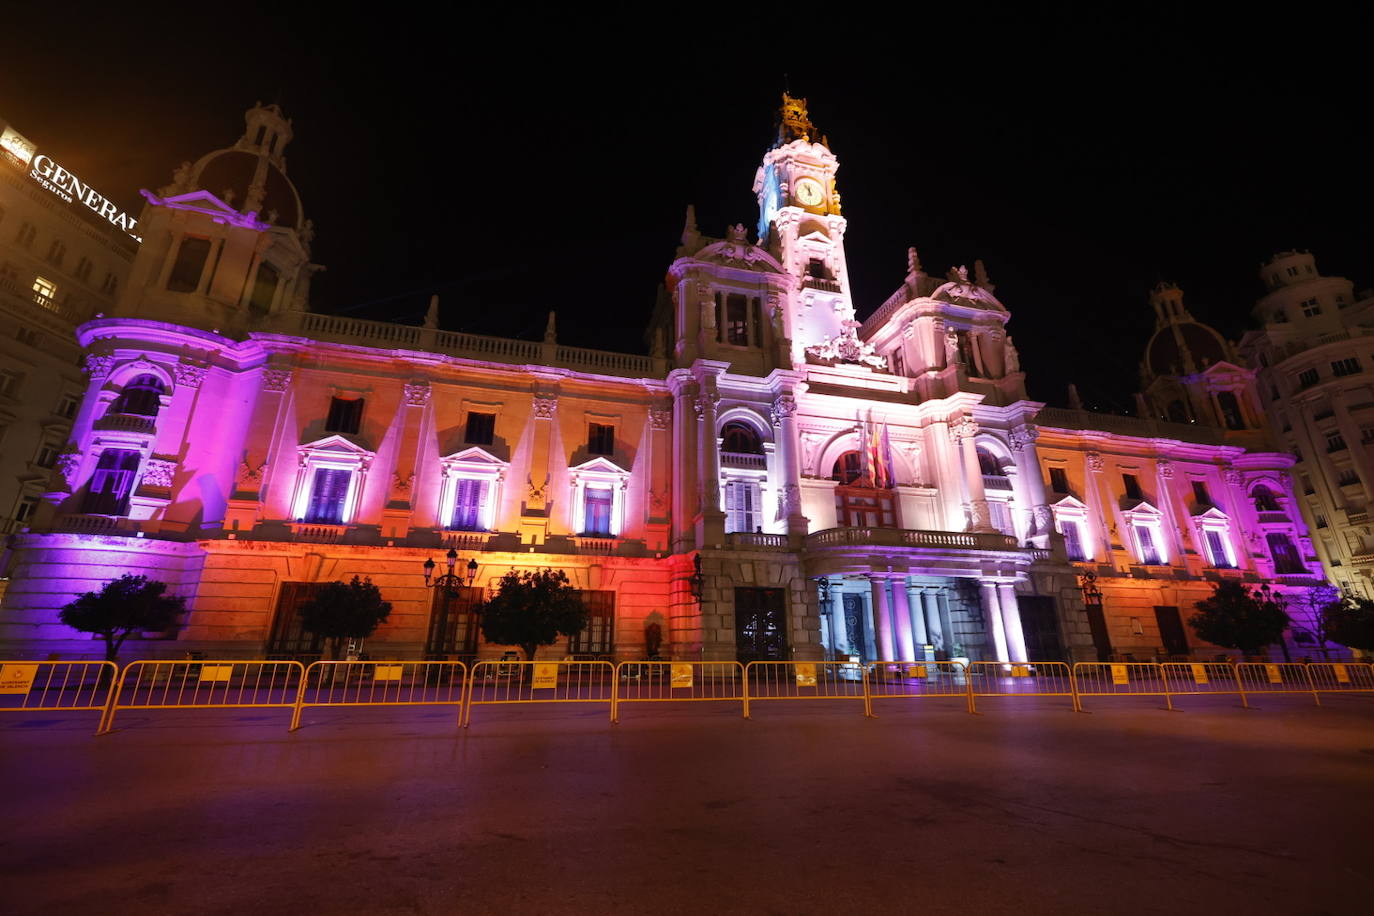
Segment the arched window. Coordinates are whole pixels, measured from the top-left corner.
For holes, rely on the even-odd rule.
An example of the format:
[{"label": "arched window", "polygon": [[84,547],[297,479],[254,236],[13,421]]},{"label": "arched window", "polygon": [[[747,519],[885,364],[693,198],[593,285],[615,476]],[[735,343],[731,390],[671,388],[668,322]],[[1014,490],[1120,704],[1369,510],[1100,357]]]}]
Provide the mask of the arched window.
[{"label": "arched window", "polygon": [[1308,571],[1303,564],[1297,550],[1287,535],[1280,533],[1270,533],[1266,537],[1270,552],[1275,562],[1275,573],[1280,574],[1300,574]]},{"label": "arched window", "polygon": [[160,399],[165,390],[165,386],[157,376],[150,374],[144,374],[136,377],[126,386],[111,408],[112,413],[125,414],[149,417],[157,417],[161,404]]},{"label": "arched window", "polygon": [[1216,396],[1222,415],[1223,421],[1227,428],[1235,430],[1244,429],[1245,425],[1238,400],[1233,392],[1223,391]]},{"label": "arched window", "polygon": [[721,451],[730,453],[759,455],[763,453],[762,443],[758,434],[746,424],[737,422],[730,422],[725,425],[722,431],[722,440]]},{"label": "arched window", "polygon": [[841,455],[834,464],[832,471],[832,478],[844,486],[854,485],[862,475],[862,465],[860,453],[856,451],[850,451]]},{"label": "arched window", "polygon": [[976,449],[981,474],[989,476],[1005,476],[1001,463],[991,452],[981,446]]},{"label": "arched window", "polygon": [[1190,422],[1185,405],[1181,400],[1174,400],[1168,405],[1167,412],[1168,419],[1173,422],[1184,423]]},{"label": "arched window", "polygon": [[1266,485],[1258,485],[1251,492],[1251,497],[1254,501],[1257,511],[1272,512],[1282,511],[1281,508],[1271,490]]},{"label": "arched window", "polygon": [[109,448],[102,451],[82,505],[82,513],[120,516],[127,515],[129,499],[140,462],[140,454],[137,450]]}]

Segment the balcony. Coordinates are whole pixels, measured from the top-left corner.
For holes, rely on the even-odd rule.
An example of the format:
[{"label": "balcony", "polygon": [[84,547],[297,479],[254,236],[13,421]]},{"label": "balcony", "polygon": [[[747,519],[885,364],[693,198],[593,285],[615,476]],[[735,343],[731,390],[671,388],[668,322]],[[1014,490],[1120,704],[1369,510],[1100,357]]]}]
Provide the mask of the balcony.
[{"label": "balcony", "polygon": [[1011,481],[1008,477],[1001,475],[992,475],[984,474],[982,477],[985,490],[1010,491],[1013,489]]},{"label": "balcony", "polygon": [[807,276],[802,277],[803,288],[819,290],[824,292],[841,293],[841,286],[838,281],[826,278]]},{"label": "balcony", "polygon": [[987,550],[1016,550],[1020,548],[1014,537],[998,533],[952,532],[875,527],[839,527],[812,533],[806,537],[805,545],[807,549],[844,546],[907,547],[947,548]]},{"label": "balcony", "polygon": [[343,525],[303,522],[293,522],[288,524],[294,540],[298,542],[328,544],[341,544],[350,526]]},{"label": "balcony", "polygon": [[1290,520],[1287,514],[1281,511],[1260,511],[1258,514],[1258,520],[1260,524],[1287,524]]},{"label": "balcony", "polygon": [[116,517],[104,515],[85,515],[79,514],[60,517],[55,526],[56,531],[64,533],[95,535],[109,535],[132,536],[137,524],[127,517]]},{"label": "balcony", "polygon": [[120,431],[141,434],[152,434],[155,430],[155,418],[140,415],[112,413],[108,413],[93,422],[92,429],[99,431]]},{"label": "balcony", "polygon": [[726,468],[766,470],[766,457],[758,454],[723,452],[720,454],[721,466]]},{"label": "balcony", "polygon": [[788,546],[788,536],[781,534],[770,534],[755,532],[736,532],[726,534],[727,544],[732,547],[752,549],[779,550],[785,550]]}]

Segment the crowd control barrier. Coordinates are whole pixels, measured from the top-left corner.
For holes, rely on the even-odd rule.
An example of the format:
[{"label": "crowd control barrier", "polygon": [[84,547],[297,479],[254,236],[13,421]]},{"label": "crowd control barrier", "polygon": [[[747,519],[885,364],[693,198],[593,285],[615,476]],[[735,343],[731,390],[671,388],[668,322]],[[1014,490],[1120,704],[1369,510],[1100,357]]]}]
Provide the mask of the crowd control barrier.
[{"label": "crowd control barrier", "polygon": [[311,707],[450,705],[458,708],[457,720],[461,721],[467,680],[465,663],[455,661],[316,661],[306,669],[290,727],[293,731],[299,727],[303,709]]},{"label": "crowd control barrier", "polygon": [[976,711],[975,697],[1069,697],[1072,710],[1078,710],[1080,706],[1073,673],[1068,664],[1063,662],[1028,662],[1024,663],[974,662],[969,665],[968,673],[970,688],[970,712]]},{"label": "crowd control barrier", "polygon": [[1083,701],[1084,697],[1131,696],[1155,696],[1164,697],[1168,709],[1173,709],[1166,681],[1162,676],[1159,664],[1151,663],[1080,662],[1073,665],[1073,677],[1078,698],[1078,709],[1083,712]]},{"label": "crowd control barrier", "polygon": [[497,661],[479,661],[471,668],[462,722],[465,728],[470,726],[475,705],[550,703],[605,703],[610,705],[613,717],[615,697],[615,666],[609,661],[569,661],[557,662],[501,660]]},{"label": "crowd control barrier", "polygon": [[619,722],[619,707],[625,703],[738,702],[744,711],[746,683],[744,666],[737,662],[691,662],[649,661],[645,662],[621,662],[615,669],[615,699],[612,707],[611,722]]},{"label": "crowd control barrier", "polygon": [[1234,666],[1227,662],[1171,662],[1160,664],[1160,675],[1166,686],[1170,708],[1175,697],[1197,695],[1237,695],[1243,707],[1249,708],[1245,692]]},{"label": "crowd control barrier", "polygon": [[1320,705],[1320,699],[1308,672],[1308,666],[1300,663],[1242,663],[1235,666],[1237,677],[1243,689],[1250,697],[1266,694],[1306,694],[1312,697],[1316,705]]},{"label": "crowd control barrier", "polygon": [[822,661],[806,662],[780,661],[752,661],[745,666],[746,681],[744,702],[745,718],[750,718],[751,703],[768,700],[840,700],[859,701],[865,716],[870,715],[865,667],[857,662]]},{"label": "crowd control barrier", "polygon": [[972,683],[968,669],[960,662],[896,661],[869,663],[866,672],[866,682],[868,694],[867,711],[870,716],[875,716],[873,702],[881,699],[963,697],[968,712],[975,714],[976,710],[971,690]]},{"label": "crowd control barrier", "polygon": [[0,665],[0,712],[28,712],[40,710],[96,711],[101,714],[97,723],[97,734],[103,725],[119,675],[119,668],[111,661],[38,661],[34,662],[6,662]]},{"label": "crowd control barrier", "polygon": [[110,731],[118,711],[128,709],[296,708],[305,672],[303,665],[296,661],[205,661],[134,661],[124,668],[98,734]]},{"label": "crowd control barrier", "polygon": [[1316,694],[1327,693],[1374,693],[1374,666],[1370,665],[1350,663],[1320,662],[1308,664],[1308,676]]}]

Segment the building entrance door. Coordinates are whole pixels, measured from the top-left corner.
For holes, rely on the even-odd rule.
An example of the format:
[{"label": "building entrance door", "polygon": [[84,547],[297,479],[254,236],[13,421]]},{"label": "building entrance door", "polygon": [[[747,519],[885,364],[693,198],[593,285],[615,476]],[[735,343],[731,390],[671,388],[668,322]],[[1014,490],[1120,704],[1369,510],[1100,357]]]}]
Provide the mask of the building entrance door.
[{"label": "building entrance door", "polygon": [[1186,632],[1182,623],[1178,607],[1174,606],[1155,606],[1154,610],[1165,652],[1168,656],[1188,655],[1190,651],[1186,636]]},{"label": "building entrance door", "polygon": [[1102,605],[1090,603],[1085,605],[1085,610],[1098,660],[1100,662],[1111,661],[1112,650]]},{"label": "building entrance door", "polygon": [[307,656],[306,660],[320,657],[323,643],[322,638],[305,630],[300,614],[300,607],[315,597],[324,584],[317,582],[283,582],[280,587],[275,614],[265,649],[267,656],[273,658]]},{"label": "building entrance door", "polygon": [[863,596],[859,594],[847,593],[842,595],[843,603],[844,630],[847,644],[850,648],[849,654],[858,656],[865,662],[870,660],[865,638],[865,613]]},{"label": "building entrance door", "polygon": [[1065,657],[1060,638],[1054,598],[1047,596],[1017,596],[1028,660],[1033,661],[1064,661]]},{"label": "building entrance door", "polygon": [[786,661],[785,616],[785,591],[781,589],[755,588],[735,588],[735,612],[737,647],[737,660],[742,663],[753,661]]},{"label": "building entrance door", "polygon": [[479,587],[459,587],[454,594],[445,588],[436,588],[424,652],[427,660],[440,660],[453,655],[472,657],[476,655],[478,630],[476,614],[472,610],[483,599],[483,589]]}]

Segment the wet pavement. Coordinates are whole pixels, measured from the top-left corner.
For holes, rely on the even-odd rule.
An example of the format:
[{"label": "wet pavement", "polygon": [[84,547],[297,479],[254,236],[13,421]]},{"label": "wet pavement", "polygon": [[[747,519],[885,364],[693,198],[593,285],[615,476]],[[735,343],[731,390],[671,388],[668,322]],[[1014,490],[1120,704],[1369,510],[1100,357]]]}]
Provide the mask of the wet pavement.
[{"label": "wet pavement", "polygon": [[879,704],[879,719],[865,720],[854,703],[758,703],[751,721],[711,704],[623,708],[621,725],[608,725],[605,707],[478,708],[468,734],[459,734],[451,708],[307,710],[302,731],[286,733],[289,710],[126,711],[111,735],[93,739],[95,714],[15,714],[0,720],[0,774],[4,784],[0,908],[7,913],[801,912],[1026,913],[1335,913],[1367,911],[1374,886],[1374,698],[1332,697],[1321,710],[1292,696],[1243,711],[1219,698],[1197,698],[1178,714],[1159,710],[1150,699],[1100,701],[1085,715],[1049,699],[988,701],[974,717],[956,700]]}]

